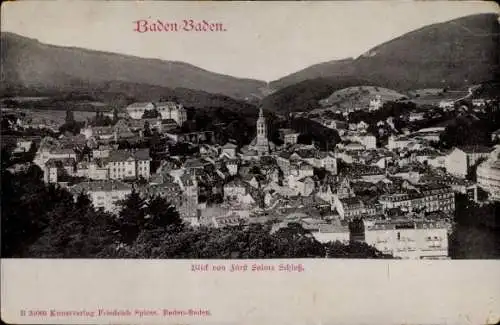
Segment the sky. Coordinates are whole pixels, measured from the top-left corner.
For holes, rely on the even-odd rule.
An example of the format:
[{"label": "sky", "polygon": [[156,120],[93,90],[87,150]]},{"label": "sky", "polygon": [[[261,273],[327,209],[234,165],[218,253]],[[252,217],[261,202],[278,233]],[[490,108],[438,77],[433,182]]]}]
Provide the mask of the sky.
[{"label": "sky", "polygon": [[[187,62],[211,71],[239,77],[271,81],[314,64],[332,60],[359,56],[373,47],[413,30],[435,23],[443,22],[472,14],[498,12],[498,7],[492,2],[466,1],[370,1],[342,2],[208,2],[114,1],[16,1],[2,4],[1,30],[12,32],[50,44],[85,48],[126,54],[144,57]],[[138,20],[157,21],[177,23],[178,31],[137,33],[134,29]],[[204,21],[223,24],[225,32],[187,32],[182,30],[183,20]]]}]

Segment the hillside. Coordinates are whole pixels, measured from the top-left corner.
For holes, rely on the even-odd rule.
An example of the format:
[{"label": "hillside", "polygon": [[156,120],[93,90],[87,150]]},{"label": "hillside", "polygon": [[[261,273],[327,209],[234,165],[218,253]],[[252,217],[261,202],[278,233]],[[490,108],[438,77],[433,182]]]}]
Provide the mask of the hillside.
[{"label": "hillside", "polygon": [[298,83],[305,80],[319,78],[326,78],[338,75],[349,75],[354,73],[353,66],[353,59],[346,59],[342,60],[336,60],[327,62],[319,63],[299,71],[286,76],[270,83],[270,87],[273,89],[281,89],[288,86]]},{"label": "hillside", "polygon": [[334,77],[341,76],[369,80],[380,86],[403,91],[411,89],[441,87],[458,87],[498,79],[499,61],[498,55],[500,27],[497,14],[478,14],[424,27],[401,36],[371,49],[361,56],[354,60],[332,61],[309,67],[293,74],[272,82],[270,86],[275,89],[283,88],[297,82],[320,77]]},{"label": "hillside", "polygon": [[371,83],[365,80],[361,80],[347,77],[339,77],[337,78],[319,78],[307,80],[298,83],[284,88],[266,97],[262,101],[262,105],[264,109],[276,112],[282,114],[288,114],[289,112],[306,111],[311,111],[315,109],[321,108],[319,101],[329,96],[334,92],[341,89],[359,85],[370,85]]},{"label": "hillside", "polygon": [[205,108],[221,108],[236,112],[239,111],[256,111],[255,106],[250,103],[219,94],[214,94],[206,92],[184,88],[170,88],[151,85],[119,81],[106,82],[91,84],[84,84],[77,82],[69,84],[67,88],[56,90],[48,88],[26,88],[14,87],[9,90],[10,95],[22,94],[26,96],[49,96],[44,99],[23,102],[17,101],[19,106],[23,108],[30,108],[56,110],[63,110],[67,109],[78,110],[88,110],[92,111],[96,108],[78,108],[82,103],[91,102],[104,103],[103,109],[108,110],[114,107],[122,109],[127,105],[136,101],[158,101],[162,99],[169,100],[174,100],[182,104],[186,107],[198,109]]},{"label": "hillside", "polygon": [[335,107],[340,108],[344,107],[348,108],[361,107],[359,108],[369,107],[370,101],[380,96],[381,102],[390,101],[394,101],[406,97],[405,95],[390,89],[380,87],[366,86],[358,86],[354,87],[349,87],[336,91],[327,98],[320,100],[319,104],[323,107]]},{"label": "hillside", "polygon": [[165,61],[157,59],[148,59],[112,53],[102,52],[78,48],[63,47],[44,44],[32,39],[11,33],[1,33],[1,44],[2,92],[12,88],[41,88],[47,91],[53,90],[62,91],[80,91],[89,88],[94,88],[106,82],[115,82],[132,83],[171,88],[185,88],[204,91],[209,93],[220,94],[239,99],[243,99],[250,96],[261,96],[261,88],[267,86],[265,82],[249,79],[242,79],[211,72],[186,63],[173,61]]}]

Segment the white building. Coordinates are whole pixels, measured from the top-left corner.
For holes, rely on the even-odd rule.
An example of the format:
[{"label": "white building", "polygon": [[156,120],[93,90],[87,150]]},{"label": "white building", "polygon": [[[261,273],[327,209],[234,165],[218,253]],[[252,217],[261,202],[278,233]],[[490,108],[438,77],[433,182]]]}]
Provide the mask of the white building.
[{"label": "white building", "polygon": [[393,255],[395,257],[406,259],[448,259],[448,226],[445,222],[431,221],[405,221],[379,221],[371,223],[365,222],[365,242],[384,253]]},{"label": "white building", "polygon": [[477,169],[477,181],[480,187],[482,188],[490,194],[490,198],[497,201],[500,201],[500,155],[494,155],[497,157],[491,157],[487,160],[479,165]]},{"label": "white building", "polygon": [[110,152],[108,157],[104,158],[106,166],[109,170],[109,175],[110,179],[135,179],[141,177],[148,180],[150,177],[150,163],[151,159],[149,155],[149,149],[140,149],[135,151],[119,150],[115,150]]},{"label": "white building", "polygon": [[187,113],[185,108],[180,104],[170,101],[165,102],[159,102],[155,104],[155,108],[160,114],[162,120],[173,119],[181,127],[187,119]]},{"label": "white building", "polygon": [[224,199],[227,200],[235,200],[237,201],[244,196],[245,196],[246,192],[247,192],[245,184],[241,181],[237,180],[234,180],[224,185]]},{"label": "white building", "polygon": [[367,149],[375,149],[376,147],[376,137],[370,134],[364,134],[353,133],[342,136],[342,140],[348,141],[357,142],[361,144]]},{"label": "white building", "polygon": [[152,102],[137,102],[131,104],[126,107],[126,110],[129,115],[132,119],[142,119],[143,115],[146,110],[152,110],[156,108]]},{"label": "white building", "polygon": [[344,244],[348,244],[350,240],[350,234],[348,226],[346,223],[340,224],[320,224],[317,230],[311,232],[315,239],[321,243],[335,242],[338,241]]},{"label": "white building", "polygon": [[85,182],[77,184],[70,189],[75,198],[82,192],[88,195],[95,208],[101,208],[105,211],[113,213],[118,212],[117,202],[125,199],[132,191],[132,186],[129,184],[114,180],[105,181]]},{"label": "white building", "polygon": [[380,94],[379,96],[378,94],[375,98],[370,100],[369,107],[369,111],[375,111],[379,110],[382,106],[383,105]]},{"label": "white building", "polygon": [[453,149],[453,151],[449,153],[446,159],[446,171],[451,174],[458,177],[465,178],[469,172],[469,168],[475,165],[479,161],[483,159],[487,159],[490,155],[492,149],[487,147],[481,146],[467,146],[463,147],[457,147]]},{"label": "white building", "polygon": [[455,103],[453,100],[441,100],[439,103],[439,108],[446,109],[453,108]]},{"label": "white building", "polygon": [[387,148],[392,151],[393,150],[401,150],[407,148],[412,144],[416,142],[413,138],[405,136],[397,137],[391,135],[388,140]]}]

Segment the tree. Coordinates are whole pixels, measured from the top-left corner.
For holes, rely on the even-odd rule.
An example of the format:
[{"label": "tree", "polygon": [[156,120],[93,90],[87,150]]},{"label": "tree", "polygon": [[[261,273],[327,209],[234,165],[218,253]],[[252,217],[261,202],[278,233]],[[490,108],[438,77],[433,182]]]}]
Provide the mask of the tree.
[{"label": "tree", "polygon": [[170,226],[179,226],[182,224],[182,220],[179,214],[173,205],[170,204],[165,198],[158,196],[153,196],[149,201],[147,205],[146,212],[149,217],[146,222],[146,227],[150,229],[159,228],[165,229]]},{"label": "tree", "polygon": [[81,192],[77,197],[76,204],[76,208],[80,211],[85,211],[90,208],[92,207],[92,202],[88,196],[88,195],[83,192]]},{"label": "tree", "polygon": [[141,198],[138,192],[134,189],[128,197],[124,201],[120,202],[121,208],[119,215],[120,221],[120,229],[119,229],[121,237],[124,243],[131,244],[135,240],[141,229],[145,223],[145,200]]}]

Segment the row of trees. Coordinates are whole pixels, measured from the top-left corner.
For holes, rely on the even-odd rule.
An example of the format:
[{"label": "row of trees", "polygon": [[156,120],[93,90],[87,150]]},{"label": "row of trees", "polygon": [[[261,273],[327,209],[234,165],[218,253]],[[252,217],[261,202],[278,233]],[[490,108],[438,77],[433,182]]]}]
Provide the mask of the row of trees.
[{"label": "row of trees", "polygon": [[119,212],[115,215],[94,208],[86,195],[80,194],[75,201],[73,195],[65,189],[51,185],[47,186],[43,183],[41,171],[36,167],[31,167],[28,171],[15,174],[2,170],[2,257],[86,258],[271,258],[338,257],[377,258],[386,257],[372,247],[362,243],[353,243],[349,245],[338,243],[321,244],[307,231],[297,224],[290,225],[275,232],[271,232],[271,224],[261,224],[241,225],[223,228],[199,227],[194,228],[183,223],[176,209],[163,198],[155,197],[146,200],[134,191],[120,204]]}]

